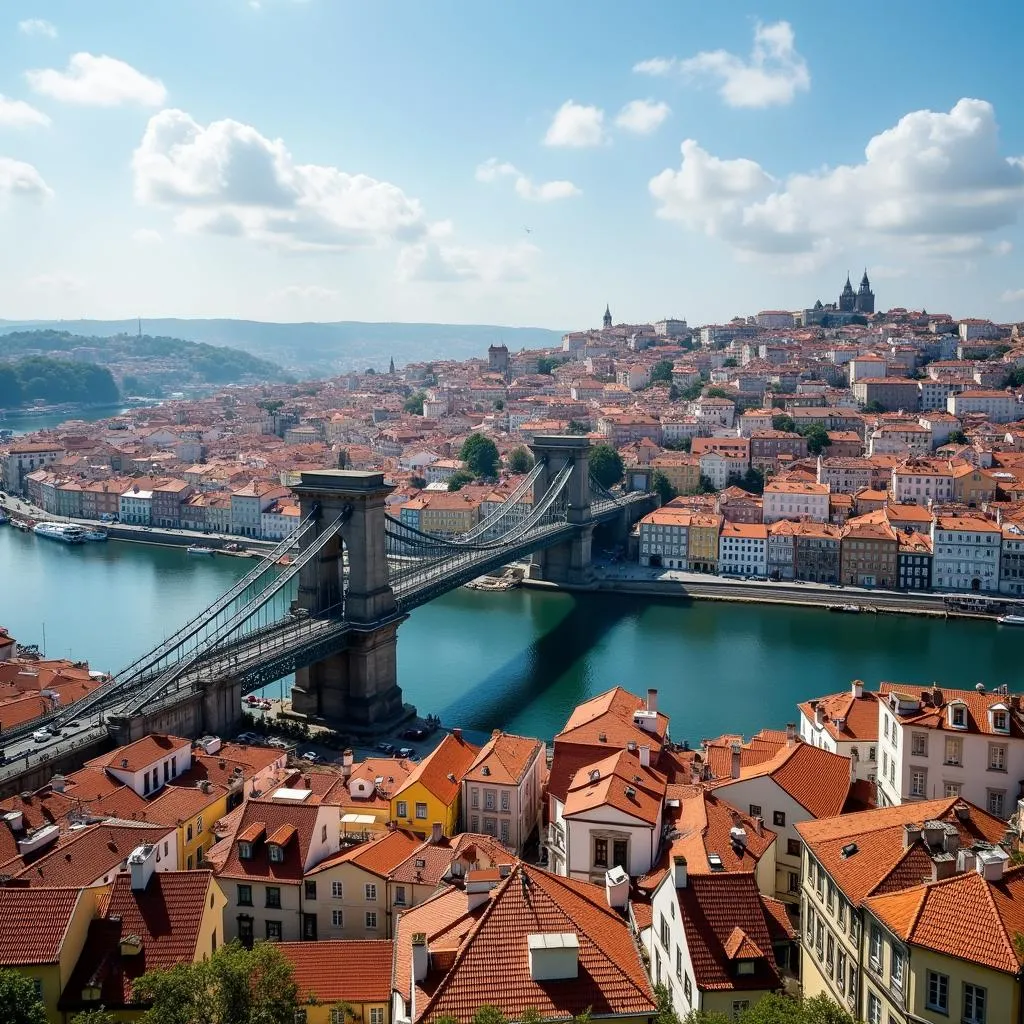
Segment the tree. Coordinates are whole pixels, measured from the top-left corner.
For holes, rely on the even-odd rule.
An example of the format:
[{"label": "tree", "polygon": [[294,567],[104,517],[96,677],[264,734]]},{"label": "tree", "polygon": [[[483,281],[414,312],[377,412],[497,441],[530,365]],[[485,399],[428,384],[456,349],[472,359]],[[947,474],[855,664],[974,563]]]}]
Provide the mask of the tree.
[{"label": "tree", "polygon": [[764,489],[764,474],[752,466],[739,478],[738,483],[742,488],[750,493],[758,494],[762,494]]},{"label": "tree", "polygon": [[553,356],[543,356],[538,358],[538,373],[544,375],[550,375],[554,369],[562,364],[566,360]]},{"label": "tree", "polygon": [[653,490],[658,493],[662,505],[666,504],[677,496],[677,491],[668,478],[662,471],[656,470],[652,476],[651,483]]},{"label": "tree", "polygon": [[586,435],[589,431],[589,427],[584,423],[571,418],[567,427],[567,432],[572,435]]},{"label": "tree", "polygon": [[953,430],[948,436],[946,442],[948,444],[968,444],[969,440],[966,434],[961,430]]},{"label": "tree", "polygon": [[884,406],[879,400],[872,400],[864,405],[862,411],[869,413],[882,413],[886,410]]},{"label": "tree", "polygon": [[706,396],[712,398],[723,398],[728,399],[732,397],[725,389],[717,386],[712,386],[706,391]]},{"label": "tree", "polygon": [[620,455],[614,448],[606,444],[601,444],[590,448],[588,454],[589,468],[591,473],[600,484],[606,488],[612,487],[622,479],[624,474],[624,465]]},{"label": "tree", "polygon": [[510,472],[519,474],[529,472],[532,468],[534,464],[533,456],[525,446],[520,445],[510,451],[508,458],[508,465]]},{"label": "tree", "polygon": [[143,1024],[292,1024],[299,997],[292,967],[274,943],[258,941],[251,951],[236,941],[220,947],[207,959],[194,963],[183,963],[169,969],[158,969],[147,972],[134,982],[133,999],[151,1005],[142,1018]]},{"label": "tree", "polygon": [[458,491],[465,485],[473,482],[475,478],[473,474],[465,470],[459,470],[449,478],[448,485],[448,492],[454,492]]},{"label": "tree", "polygon": [[668,396],[670,401],[676,401],[680,399],[681,392],[677,384],[673,382],[670,386]]},{"label": "tree", "polygon": [[[1008,387],[1015,388],[1024,387],[1024,367],[1010,372],[1004,382],[1004,387]],[[3,400],[0,400],[1,405]]]},{"label": "tree", "polygon": [[774,415],[771,423],[774,430],[793,433],[796,428],[795,421],[786,413]]},{"label": "tree", "polygon": [[413,415],[423,415],[423,411],[424,401],[426,397],[423,391],[418,391],[409,396],[403,404],[404,411]]},{"label": "tree", "polygon": [[496,411],[500,411],[504,410],[505,406],[505,400],[499,399],[494,402],[494,407]]},{"label": "tree", "polygon": [[686,387],[680,392],[680,396],[683,400],[690,401],[694,401],[700,397],[703,389],[703,383],[699,380]]},{"label": "tree", "polygon": [[32,979],[14,970],[0,969],[0,1013],[5,1024],[47,1024],[48,1018],[44,1004],[37,995]]},{"label": "tree", "polygon": [[285,403],[283,400],[263,400],[258,403],[258,407],[272,415],[281,409]]},{"label": "tree", "polygon": [[116,1018],[112,1014],[101,1007],[99,1010],[89,1010],[80,1012],[71,1017],[70,1024],[116,1024]]},{"label": "tree", "polygon": [[672,383],[673,361],[665,359],[660,361],[653,366],[651,370],[649,379],[651,383],[659,382]]},{"label": "tree", "polygon": [[684,437],[676,441],[664,442],[663,447],[668,450],[690,453],[692,446],[692,437]]},{"label": "tree", "polygon": [[699,482],[697,492],[699,494],[707,494],[716,493],[717,489],[709,477],[702,473],[699,478]]},{"label": "tree", "polygon": [[507,1019],[503,1013],[495,1006],[488,1004],[484,1004],[477,1010],[472,1019],[472,1024],[507,1024]]},{"label": "tree", "polygon": [[655,1024],[680,1024],[679,1018],[672,1006],[671,996],[665,984],[657,984],[654,989],[657,1007],[656,1014],[654,1018]]},{"label": "tree", "polygon": [[832,446],[832,441],[824,427],[820,424],[814,424],[804,430],[803,434],[807,440],[808,444],[808,452],[812,455],[817,455],[827,447]]},{"label": "tree", "polygon": [[804,1000],[801,1006],[804,1024],[855,1024],[854,1018],[839,1004],[823,993]]},{"label": "tree", "polygon": [[466,463],[470,471],[477,477],[494,477],[499,461],[499,454],[495,443],[490,439],[479,433],[472,433],[465,441],[460,451],[460,459]]},{"label": "tree", "polygon": [[738,366],[738,360],[734,357],[729,357],[724,360],[723,365],[724,368],[732,368]]},{"label": "tree", "polygon": [[425,478],[419,475],[414,475],[410,477],[410,486],[419,489],[426,487],[426,482]]}]

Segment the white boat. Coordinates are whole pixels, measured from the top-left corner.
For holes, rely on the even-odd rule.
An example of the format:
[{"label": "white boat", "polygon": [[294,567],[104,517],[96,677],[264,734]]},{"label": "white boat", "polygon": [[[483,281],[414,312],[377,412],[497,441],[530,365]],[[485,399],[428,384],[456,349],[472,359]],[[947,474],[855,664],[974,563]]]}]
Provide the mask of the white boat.
[{"label": "white boat", "polygon": [[108,540],[108,535],[106,531],[102,529],[95,528],[91,529],[86,529],[84,533],[84,541],[100,542]]},{"label": "white boat", "polygon": [[997,618],[998,624],[1012,626],[1024,626],[1024,615],[1011,614],[1007,614]]},{"label": "white boat", "polygon": [[86,532],[82,527],[75,524],[68,524],[48,522],[40,522],[35,525],[33,531],[36,535],[70,544],[82,543],[85,539]]},{"label": "white boat", "polygon": [[207,546],[193,544],[188,547],[186,553],[190,556],[213,556],[216,550]]}]

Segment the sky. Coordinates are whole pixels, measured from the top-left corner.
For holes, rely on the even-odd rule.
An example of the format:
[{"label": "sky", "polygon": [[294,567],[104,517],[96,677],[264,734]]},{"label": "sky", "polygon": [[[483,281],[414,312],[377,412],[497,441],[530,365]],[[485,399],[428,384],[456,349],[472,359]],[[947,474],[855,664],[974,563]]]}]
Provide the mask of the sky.
[{"label": "sky", "polygon": [[945,0],[836,4],[588,0],[372,0],[0,0],[0,319],[225,316],[278,321],[381,320],[508,324],[570,329],[598,326],[607,302],[617,323],[680,317],[694,324],[836,300],[849,271],[855,287],[867,267],[880,310],[896,306],[1024,321],[1024,111],[1017,68],[1024,4],[1010,0],[977,6]]}]

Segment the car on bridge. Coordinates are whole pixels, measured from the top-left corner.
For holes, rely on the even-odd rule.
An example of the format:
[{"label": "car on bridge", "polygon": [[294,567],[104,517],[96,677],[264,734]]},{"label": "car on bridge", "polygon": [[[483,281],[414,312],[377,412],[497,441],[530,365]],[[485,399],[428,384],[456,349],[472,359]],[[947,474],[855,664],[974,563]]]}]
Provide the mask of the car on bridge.
[{"label": "car on bridge", "polygon": [[37,743],[44,743],[49,741],[52,737],[50,732],[46,729],[41,729],[33,732],[32,735],[32,739]]}]

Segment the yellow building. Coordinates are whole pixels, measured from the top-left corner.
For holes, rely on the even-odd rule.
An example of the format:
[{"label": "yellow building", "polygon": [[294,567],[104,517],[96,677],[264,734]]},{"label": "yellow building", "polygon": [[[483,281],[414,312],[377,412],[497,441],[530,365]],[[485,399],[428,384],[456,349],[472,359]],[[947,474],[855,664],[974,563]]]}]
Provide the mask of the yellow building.
[{"label": "yellow building", "polygon": [[400,828],[408,829],[423,838],[431,832],[434,824],[439,823],[445,836],[454,836],[459,824],[461,781],[479,752],[479,748],[465,741],[459,729],[454,729],[391,796],[391,819]]},{"label": "yellow building", "polygon": [[390,987],[394,944],[389,940],[328,940],[315,942],[287,942],[279,944],[279,950],[291,962],[299,992],[300,1008],[294,1017],[297,1024],[390,1024]]},{"label": "yellow building", "polygon": [[351,751],[346,750],[343,755],[343,776],[346,788],[340,791],[332,791],[331,800],[340,804],[342,835],[361,832],[376,833],[386,830],[391,814],[390,795],[405,783],[416,767],[416,763],[400,758],[367,758],[361,762],[353,762]]},{"label": "yellow building", "polygon": [[675,491],[680,495],[684,495],[696,493],[699,487],[700,473],[699,457],[683,453],[668,453],[656,457],[651,460],[650,464],[652,471],[660,471],[669,481]]},{"label": "yellow building", "polygon": [[996,489],[995,478],[988,472],[968,464],[953,467],[953,497],[954,501],[970,506],[979,507],[985,502],[994,500]]},{"label": "yellow building", "polygon": [[479,498],[463,492],[424,492],[401,507],[400,516],[402,521],[422,531],[440,535],[453,535],[466,532],[477,525],[481,503]]},{"label": "yellow building", "polygon": [[713,573],[717,571],[719,548],[719,537],[723,520],[723,516],[712,513],[695,513],[691,518],[689,527],[687,560],[689,570]]},{"label": "yellow building", "polygon": [[41,889],[0,887],[0,968],[12,969],[31,979],[51,1021],[58,1024],[64,1019],[57,1005],[85,944],[95,906],[95,891],[88,889],[66,888]]},{"label": "yellow building", "polygon": [[203,867],[206,852],[217,840],[212,826],[228,812],[229,790],[224,786],[204,781],[195,788],[180,786],[169,786],[147,807],[146,820],[175,827],[177,831],[178,865],[187,870]]}]

